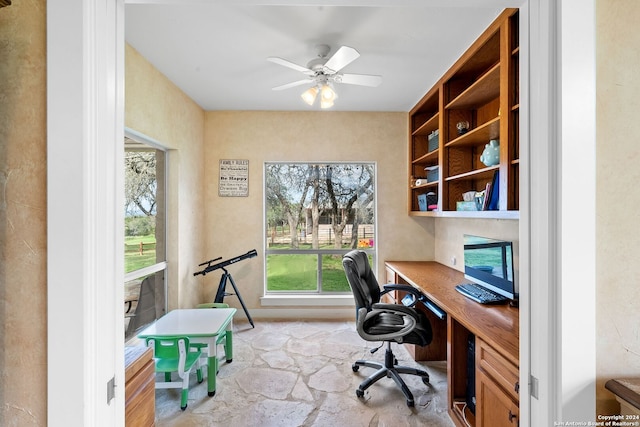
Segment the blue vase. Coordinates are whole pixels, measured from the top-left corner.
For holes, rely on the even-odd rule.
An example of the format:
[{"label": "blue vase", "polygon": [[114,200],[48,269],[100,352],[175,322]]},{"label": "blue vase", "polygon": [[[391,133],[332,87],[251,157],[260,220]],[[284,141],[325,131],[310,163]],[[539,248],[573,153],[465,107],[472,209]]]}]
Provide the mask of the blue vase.
[{"label": "blue vase", "polygon": [[499,141],[497,140],[490,140],[488,144],[485,145],[485,149],[480,157],[480,161],[487,166],[493,166],[499,164],[500,160],[500,156]]}]

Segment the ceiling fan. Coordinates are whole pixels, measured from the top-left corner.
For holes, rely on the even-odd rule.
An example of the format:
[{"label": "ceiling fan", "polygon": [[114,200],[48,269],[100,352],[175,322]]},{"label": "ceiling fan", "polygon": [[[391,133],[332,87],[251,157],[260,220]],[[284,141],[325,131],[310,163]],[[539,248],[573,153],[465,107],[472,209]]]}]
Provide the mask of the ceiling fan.
[{"label": "ceiling fan", "polygon": [[301,85],[312,84],[313,86],[304,92],[301,97],[309,106],[313,105],[318,94],[320,94],[320,108],[329,108],[333,105],[337,95],[333,87],[333,83],[349,84],[373,87],[377,87],[382,81],[382,77],[376,75],[350,74],[340,73],[341,70],[360,56],[359,52],[352,47],[341,46],[330,58],[326,58],[330,51],[330,46],[322,44],[317,46],[317,58],[309,61],[306,67],[294,63],[278,57],[267,57],[268,61],[299,71],[306,75],[305,79],[296,81],[272,88],[274,90],[282,90]]}]

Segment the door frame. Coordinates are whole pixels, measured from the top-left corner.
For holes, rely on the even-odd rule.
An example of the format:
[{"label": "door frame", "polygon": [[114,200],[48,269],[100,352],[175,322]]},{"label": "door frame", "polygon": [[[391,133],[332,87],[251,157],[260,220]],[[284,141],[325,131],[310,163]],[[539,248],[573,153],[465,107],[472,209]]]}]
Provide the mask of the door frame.
[{"label": "door frame", "polygon": [[[48,214],[48,285],[48,424],[68,424],[68,402],[75,402],[77,425],[124,425],[124,352],[121,334],[123,321],[122,288],[111,284],[122,282],[123,260],[122,226],[120,190],[123,184],[121,148],[112,141],[123,141],[124,105],[124,0],[90,0],[70,3],[63,0],[47,1]],[[590,226],[595,223],[595,211],[581,195],[595,192],[595,124],[585,123],[585,118],[595,117],[595,0],[533,0],[525,1],[493,1],[505,7],[520,7],[529,22],[529,69],[528,137],[529,163],[520,167],[529,184],[522,195],[520,218],[520,266],[529,300],[521,308],[521,384],[530,384],[531,376],[537,378],[537,398],[530,398],[529,387],[521,387],[521,425],[548,425],[562,419],[569,420],[595,413],[595,279],[595,235],[575,226],[576,214]],[[416,1],[381,0],[364,2],[373,5],[413,5]],[[107,382],[115,377],[115,398],[107,403]],[[148,4],[163,0],[137,0]],[[456,5],[474,4],[460,0]],[[64,230],[80,230],[72,235]],[[76,310],[69,316],[69,306]],[[579,305],[573,298],[581,296]]]}]

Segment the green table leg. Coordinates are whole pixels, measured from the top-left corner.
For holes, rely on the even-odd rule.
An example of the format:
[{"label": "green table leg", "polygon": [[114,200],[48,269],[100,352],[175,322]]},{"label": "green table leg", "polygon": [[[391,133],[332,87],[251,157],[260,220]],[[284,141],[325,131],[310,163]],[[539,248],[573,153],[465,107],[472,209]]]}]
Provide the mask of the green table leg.
[{"label": "green table leg", "polygon": [[227,363],[231,363],[233,359],[233,344],[232,331],[228,330],[230,331],[226,331],[225,336],[226,340],[225,345],[225,353],[226,361]]},{"label": "green table leg", "polygon": [[216,380],[218,368],[218,358],[214,353],[214,356],[208,358],[208,373],[207,377],[208,385],[208,396],[214,396],[216,392]]}]

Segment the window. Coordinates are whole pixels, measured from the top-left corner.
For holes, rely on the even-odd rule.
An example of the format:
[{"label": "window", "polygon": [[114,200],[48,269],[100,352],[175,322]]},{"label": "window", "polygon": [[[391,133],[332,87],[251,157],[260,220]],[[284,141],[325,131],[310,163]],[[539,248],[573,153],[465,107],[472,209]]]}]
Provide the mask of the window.
[{"label": "window", "polygon": [[165,283],[166,257],[166,185],[165,181],[166,171],[166,151],[148,143],[144,137],[126,131],[125,144],[125,204],[124,208],[125,226],[125,340],[135,336],[136,331],[160,317],[166,312],[166,287]]},{"label": "window", "polygon": [[351,292],[341,263],[342,255],[355,248],[359,248],[369,252],[372,259],[375,254],[375,163],[265,163],[266,293],[309,294],[334,294]]}]

